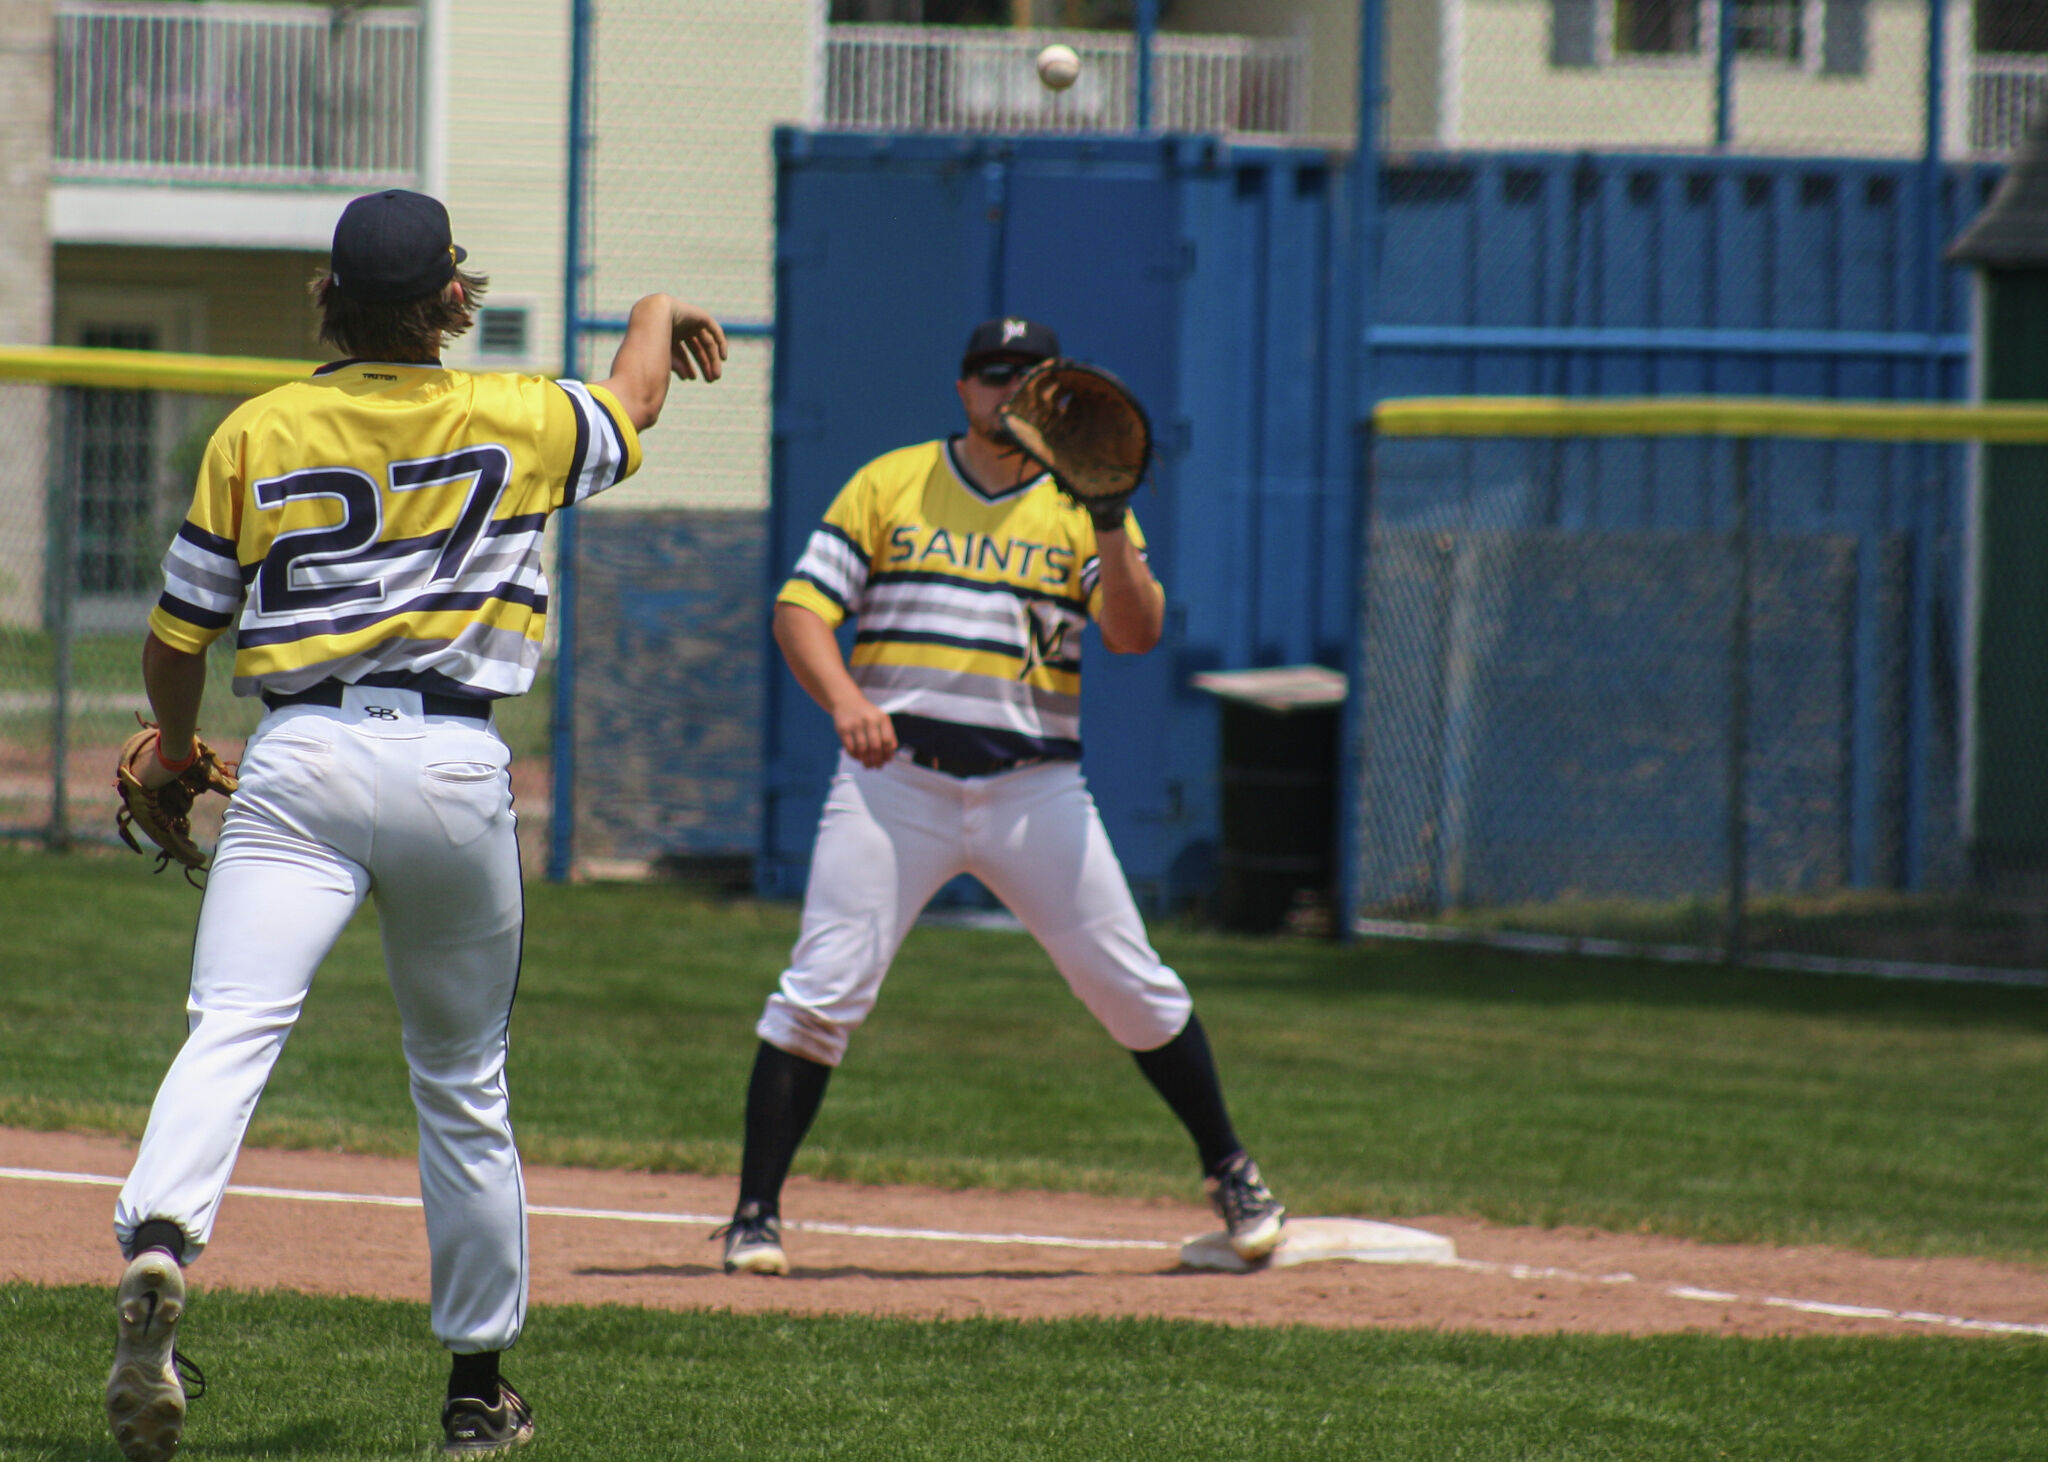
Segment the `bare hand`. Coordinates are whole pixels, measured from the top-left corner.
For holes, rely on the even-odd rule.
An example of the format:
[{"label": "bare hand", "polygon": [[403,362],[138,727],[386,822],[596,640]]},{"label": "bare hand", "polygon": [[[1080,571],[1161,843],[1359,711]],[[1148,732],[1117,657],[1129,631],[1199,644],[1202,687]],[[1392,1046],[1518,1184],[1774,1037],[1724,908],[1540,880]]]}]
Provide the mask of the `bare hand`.
[{"label": "bare hand", "polygon": [[676,375],[683,380],[696,380],[700,374],[707,383],[720,380],[728,351],[727,341],[721,326],[711,314],[699,307],[680,300],[671,299],[671,365]]},{"label": "bare hand", "polygon": [[835,727],[845,751],[866,768],[875,769],[887,763],[895,754],[898,744],[891,718],[864,697],[858,697],[847,705],[832,712]]}]

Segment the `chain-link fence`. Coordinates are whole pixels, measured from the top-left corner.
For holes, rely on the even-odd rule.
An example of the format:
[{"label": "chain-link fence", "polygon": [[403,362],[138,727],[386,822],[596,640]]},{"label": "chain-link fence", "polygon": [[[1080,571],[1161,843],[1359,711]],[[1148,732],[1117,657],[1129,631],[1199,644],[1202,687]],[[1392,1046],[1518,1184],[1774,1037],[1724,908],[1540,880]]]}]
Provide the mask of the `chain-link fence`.
[{"label": "chain-link fence", "polygon": [[744,881],[758,833],[763,531],[768,493],[774,256],[774,127],[816,120],[825,13],[811,0],[724,0],[681,7],[645,0],[600,0],[583,11],[589,141],[582,154],[575,371],[603,376],[632,301],[649,292],[672,292],[709,308],[727,325],[732,351],[719,384],[677,383],[657,428],[645,435],[641,474],[582,511],[558,585],[569,604],[572,653],[558,706],[570,712],[555,741],[564,774],[555,781],[557,804],[575,808],[551,852],[552,871],[630,869],[664,861]]},{"label": "chain-link fence", "polygon": [[[143,389],[0,382],[0,461],[9,484],[0,521],[0,833],[57,844],[111,837],[116,803],[111,780],[116,750],[148,708],[138,672],[146,617],[161,587],[160,558],[189,502],[199,455],[211,430],[241,397]],[[233,756],[259,711],[232,696],[226,647],[210,657],[205,734]]]},{"label": "chain-link fence", "polygon": [[1972,852],[2036,753],[2022,738],[1986,734],[1977,701],[1997,672],[1974,663],[1984,608],[1965,586],[1971,449],[1950,440],[1860,441],[1837,407],[1794,407],[1824,439],[1669,436],[1657,422],[1711,403],[1645,405],[1638,435],[1386,437],[1378,444],[1367,554],[1355,898],[1367,931],[1489,936],[1536,947],[1604,943],[1796,965],[2048,966],[2048,912],[2031,889],[1986,878]]}]

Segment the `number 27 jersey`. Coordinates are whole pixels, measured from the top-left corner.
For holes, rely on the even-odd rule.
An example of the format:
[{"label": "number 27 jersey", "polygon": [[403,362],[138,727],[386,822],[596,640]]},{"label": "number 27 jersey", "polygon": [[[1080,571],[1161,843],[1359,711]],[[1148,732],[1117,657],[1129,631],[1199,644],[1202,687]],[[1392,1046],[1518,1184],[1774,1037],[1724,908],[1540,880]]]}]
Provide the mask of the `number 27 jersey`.
[{"label": "number 27 jersey", "polygon": [[341,362],[246,402],[225,420],[209,441],[190,510],[164,559],[165,589],[149,620],[152,631],[173,648],[196,653],[233,627],[236,694],[292,693],[328,679],[485,699],[520,694],[530,687],[539,663],[549,597],[540,554],[547,515],[614,485],[641,464],[637,434],[618,403],[600,388],[530,376],[466,373],[429,365]]}]

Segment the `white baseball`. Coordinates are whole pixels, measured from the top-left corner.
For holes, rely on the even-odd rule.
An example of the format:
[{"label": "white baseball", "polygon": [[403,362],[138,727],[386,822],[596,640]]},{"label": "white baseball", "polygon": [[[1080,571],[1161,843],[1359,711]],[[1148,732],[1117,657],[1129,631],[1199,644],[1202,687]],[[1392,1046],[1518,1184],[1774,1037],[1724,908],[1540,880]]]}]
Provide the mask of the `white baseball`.
[{"label": "white baseball", "polygon": [[1062,91],[1074,84],[1079,75],[1080,59],[1073,47],[1056,43],[1045,47],[1036,58],[1036,69],[1040,80],[1049,90]]}]

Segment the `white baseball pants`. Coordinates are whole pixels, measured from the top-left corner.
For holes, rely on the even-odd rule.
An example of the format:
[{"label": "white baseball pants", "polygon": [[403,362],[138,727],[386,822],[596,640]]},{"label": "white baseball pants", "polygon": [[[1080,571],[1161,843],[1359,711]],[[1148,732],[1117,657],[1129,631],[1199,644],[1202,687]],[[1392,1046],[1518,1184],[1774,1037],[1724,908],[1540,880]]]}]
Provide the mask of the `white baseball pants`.
[{"label": "white baseball pants", "polygon": [[1036,937],[1072,990],[1118,1042],[1132,1050],[1151,1050],[1173,1039],[1187,1023],[1193,1003],[1181,979],[1152,949],[1123,874],[1077,762],[1050,762],[984,778],[957,778],[918,766],[901,756],[871,771],[843,753],[823,811],[810,869],[799,941],[756,1029],[761,1038],[785,1051],[831,1066],[841,1062],[851,1033],[872,1010],[889,965],[913,922],[940,887],[963,871],[977,876]]},{"label": "white baseball pants", "polygon": [[523,904],[505,744],[484,722],[420,714],[419,697],[411,692],[349,688],[343,708],[292,706],[267,714],[250,740],[206,888],[195,940],[187,1039],[161,1085],[133,1170],[118,1200],[115,1228],[125,1251],[137,1225],[152,1218],[172,1219],[189,1235],[188,1263],[205,1247],[256,1101],[297,1017],[318,966],[366,895],[377,899],[388,977],[398,1006],[419,1125],[419,1168],[431,1259],[433,1333],[458,1353],[506,1349],[522,1328],[527,1292],[527,1240],[523,1179],[509,1119],[505,1072],[508,1020],[518,974]]}]

